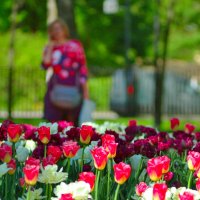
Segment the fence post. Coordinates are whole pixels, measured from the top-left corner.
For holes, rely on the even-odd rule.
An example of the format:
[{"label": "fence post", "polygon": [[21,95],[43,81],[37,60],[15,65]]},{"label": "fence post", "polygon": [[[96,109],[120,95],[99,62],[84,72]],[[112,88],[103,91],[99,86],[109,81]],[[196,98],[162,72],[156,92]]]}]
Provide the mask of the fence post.
[{"label": "fence post", "polygon": [[8,66],[8,119],[11,119],[12,117],[12,73],[14,61],[14,46],[15,34],[16,24],[15,20],[16,16],[16,9],[15,2],[12,9],[11,20],[11,32],[9,48]]},{"label": "fence post", "polygon": [[12,9],[11,18],[11,22],[10,35],[11,33],[9,47],[8,64],[8,118],[11,119],[12,117],[12,107],[13,97],[12,93],[13,83],[13,75],[14,57],[14,46],[15,42],[16,24],[16,20],[18,9],[19,4],[18,0],[14,0]]},{"label": "fence post", "polygon": [[9,67],[8,76],[8,119],[11,119],[12,117],[12,98],[13,100],[12,93],[12,86],[13,86],[12,82],[13,78],[12,79],[13,75],[13,68],[11,67]]}]

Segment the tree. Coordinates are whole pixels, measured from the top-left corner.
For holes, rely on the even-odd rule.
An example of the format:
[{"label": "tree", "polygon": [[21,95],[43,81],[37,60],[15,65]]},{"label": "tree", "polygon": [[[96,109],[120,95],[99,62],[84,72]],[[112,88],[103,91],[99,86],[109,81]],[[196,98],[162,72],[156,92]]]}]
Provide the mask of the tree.
[{"label": "tree", "polygon": [[76,36],[77,38],[77,33],[75,19],[75,10],[74,12],[75,6],[75,0],[57,0],[58,14],[58,16],[66,22],[69,28],[71,37],[75,38]]},{"label": "tree", "polygon": [[12,8],[11,17],[11,22],[10,33],[11,33],[9,45],[8,66],[9,70],[8,79],[8,114],[8,118],[11,119],[12,117],[12,98],[13,100],[12,92],[13,84],[12,86],[13,80],[12,81],[13,75],[14,60],[15,52],[15,40],[16,32],[17,22],[16,20],[18,12],[21,6],[23,5],[24,1],[25,0],[14,0]]},{"label": "tree", "polygon": [[47,0],[47,24],[48,24],[55,20],[58,16],[58,12],[56,2],[55,0]]},{"label": "tree", "polygon": [[[163,101],[164,87],[165,72],[166,68],[166,63],[168,50],[168,46],[172,21],[173,17],[173,10],[175,2],[174,0],[171,0],[168,6],[167,13],[167,15],[165,23],[166,24],[164,28],[163,29],[163,37],[161,38],[160,20],[160,16],[159,12],[161,4],[160,0],[156,0],[157,6],[157,11],[155,15],[154,24],[154,52],[154,56],[155,76],[155,126],[159,128],[160,124],[161,124],[162,110]],[[159,47],[159,43],[160,39],[163,44],[163,47],[160,53]]]}]

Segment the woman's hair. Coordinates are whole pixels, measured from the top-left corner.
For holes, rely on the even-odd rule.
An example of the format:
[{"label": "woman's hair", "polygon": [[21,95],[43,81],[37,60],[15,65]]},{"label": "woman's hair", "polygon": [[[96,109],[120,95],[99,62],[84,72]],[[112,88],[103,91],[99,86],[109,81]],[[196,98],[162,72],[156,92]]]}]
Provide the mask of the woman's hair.
[{"label": "woman's hair", "polygon": [[70,37],[69,29],[66,23],[61,19],[57,19],[55,20],[49,24],[47,30],[48,28],[48,32],[50,35],[51,37],[51,33],[53,29],[55,24],[59,24],[62,28],[65,34],[66,38]]}]

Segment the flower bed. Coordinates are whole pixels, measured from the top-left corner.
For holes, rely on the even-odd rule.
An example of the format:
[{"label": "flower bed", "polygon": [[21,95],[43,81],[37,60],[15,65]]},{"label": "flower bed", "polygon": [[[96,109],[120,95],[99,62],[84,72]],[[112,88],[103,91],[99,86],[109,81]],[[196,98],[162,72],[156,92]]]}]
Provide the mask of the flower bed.
[{"label": "flower bed", "polygon": [[195,131],[195,127],[190,124],[185,124],[185,130],[178,130],[179,120],[175,118],[171,119],[171,133],[160,132],[150,127],[138,126],[134,120],[130,121],[127,127],[122,126],[118,124],[112,124],[106,123],[101,126],[94,124],[85,124],[80,127],[74,127],[72,123],[62,121],[55,123],[43,123],[36,127],[26,124],[15,124],[10,121],[4,121],[0,128],[0,139],[1,143],[0,148],[0,197],[4,200],[24,199],[31,200],[37,199],[56,200],[83,200],[87,199],[104,200],[142,199],[155,200],[179,200],[193,200],[200,199],[200,153],[200,133]]}]

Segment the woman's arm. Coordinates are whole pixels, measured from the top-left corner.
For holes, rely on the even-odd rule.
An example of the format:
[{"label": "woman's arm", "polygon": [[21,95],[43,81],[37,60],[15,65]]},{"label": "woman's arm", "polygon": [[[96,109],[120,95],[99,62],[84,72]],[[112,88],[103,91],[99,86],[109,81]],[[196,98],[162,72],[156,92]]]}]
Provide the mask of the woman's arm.
[{"label": "woman's arm", "polygon": [[85,82],[81,84],[83,93],[83,99],[89,99],[89,93],[88,84],[86,80]]},{"label": "woman's arm", "polygon": [[78,42],[79,47],[77,51],[77,56],[80,66],[79,72],[80,74],[80,81],[81,87],[83,94],[83,98],[85,99],[89,99],[89,95],[88,80],[87,82],[88,76],[88,69],[87,67],[85,54],[84,50],[80,42]]}]

